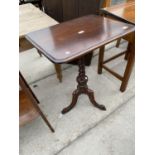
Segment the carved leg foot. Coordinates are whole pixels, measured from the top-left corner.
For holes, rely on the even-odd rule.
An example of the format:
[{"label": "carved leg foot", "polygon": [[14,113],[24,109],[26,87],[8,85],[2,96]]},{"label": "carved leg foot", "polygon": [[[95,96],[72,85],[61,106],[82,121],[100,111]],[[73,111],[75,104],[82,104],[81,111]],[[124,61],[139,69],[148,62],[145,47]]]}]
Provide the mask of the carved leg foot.
[{"label": "carved leg foot", "polygon": [[77,101],[79,94],[78,90],[75,90],[72,95],[74,95],[72,97],[72,101],[70,105],[62,110],[62,114],[64,114],[68,112],[73,108],[74,108],[77,102]]},{"label": "carved leg foot", "polygon": [[106,110],[106,107],[103,105],[98,104],[95,100],[94,96],[94,92],[92,90],[88,89],[87,92],[88,90],[87,94],[90,100],[93,105],[101,110]]}]

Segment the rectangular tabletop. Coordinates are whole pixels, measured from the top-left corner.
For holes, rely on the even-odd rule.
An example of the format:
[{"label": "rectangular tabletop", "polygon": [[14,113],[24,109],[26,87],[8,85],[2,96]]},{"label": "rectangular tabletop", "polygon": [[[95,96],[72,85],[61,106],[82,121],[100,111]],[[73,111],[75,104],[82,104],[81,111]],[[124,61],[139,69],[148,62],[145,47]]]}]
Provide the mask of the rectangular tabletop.
[{"label": "rectangular tabletop", "polygon": [[50,60],[56,63],[61,63],[68,62],[81,56],[105,44],[125,35],[134,31],[134,25],[129,24],[110,19],[101,16],[93,15],[90,15],[86,16],[69,21],[60,24],[47,28],[27,34],[26,37],[33,45],[37,48]]},{"label": "rectangular tabletop", "polygon": [[28,33],[48,27],[54,25],[58,24],[59,23],[47,15],[39,9],[30,3],[27,4],[19,5],[19,38],[22,38],[23,37]]},{"label": "rectangular tabletop", "polygon": [[122,18],[132,23],[135,23],[135,2],[133,1],[129,2],[127,2],[125,3],[119,4],[105,8],[103,9],[106,11],[112,14]]}]

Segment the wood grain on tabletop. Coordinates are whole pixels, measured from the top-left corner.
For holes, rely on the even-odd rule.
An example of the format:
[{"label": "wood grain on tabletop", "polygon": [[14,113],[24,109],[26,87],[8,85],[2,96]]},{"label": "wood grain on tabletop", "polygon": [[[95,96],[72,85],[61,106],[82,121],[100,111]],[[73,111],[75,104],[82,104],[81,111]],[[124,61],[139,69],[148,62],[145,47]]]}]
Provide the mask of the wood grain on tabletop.
[{"label": "wood grain on tabletop", "polygon": [[68,62],[97,48],[126,34],[134,31],[134,26],[130,24],[131,25],[128,24],[116,21],[103,17],[95,15],[90,15],[86,16],[69,21],[44,29],[30,33],[25,37],[37,48],[49,59],[54,62],[59,63]]}]

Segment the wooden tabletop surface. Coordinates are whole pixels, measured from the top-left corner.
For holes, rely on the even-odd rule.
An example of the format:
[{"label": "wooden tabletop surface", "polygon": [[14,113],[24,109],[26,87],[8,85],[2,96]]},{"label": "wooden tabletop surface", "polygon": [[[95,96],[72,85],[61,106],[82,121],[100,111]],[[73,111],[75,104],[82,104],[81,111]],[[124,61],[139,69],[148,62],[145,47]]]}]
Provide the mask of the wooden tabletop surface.
[{"label": "wooden tabletop surface", "polygon": [[90,15],[86,16],[69,21],[60,24],[47,28],[27,34],[26,37],[33,45],[37,48],[50,60],[56,63],[61,63],[68,62],[81,56],[103,45],[127,34],[134,31],[134,27],[133,25],[120,22],[100,16],[94,15]]},{"label": "wooden tabletop surface", "polygon": [[133,23],[135,23],[135,1],[130,1],[132,2],[128,2],[119,4],[105,8],[103,9],[111,13],[124,19]]},{"label": "wooden tabletop surface", "polygon": [[28,33],[48,27],[59,23],[47,15],[39,9],[30,3],[27,4],[19,5],[19,38],[22,38],[23,37]]}]

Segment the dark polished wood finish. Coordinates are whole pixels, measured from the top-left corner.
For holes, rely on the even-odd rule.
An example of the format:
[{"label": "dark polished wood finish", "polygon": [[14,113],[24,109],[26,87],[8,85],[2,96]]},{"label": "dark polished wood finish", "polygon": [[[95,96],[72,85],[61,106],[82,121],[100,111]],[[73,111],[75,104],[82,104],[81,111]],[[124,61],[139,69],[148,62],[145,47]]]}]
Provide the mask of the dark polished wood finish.
[{"label": "dark polished wood finish", "polygon": [[[107,0],[43,0],[43,5],[46,13],[53,18],[61,23],[62,22],[66,21],[80,17],[87,15],[94,14],[98,14],[100,9],[101,7],[102,9],[103,3]],[[85,61],[85,65],[89,66],[91,65],[91,61],[93,56],[93,51],[86,55],[85,55],[84,59]],[[72,61],[68,63],[76,65],[78,64],[78,61]]]},{"label": "dark polished wood finish", "polygon": [[20,118],[20,125],[22,125],[26,124],[26,123],[31,121],[36,118],[36,117],[40,115],[47,125],[52,132],[54,132],[54,129],[53,128],[42,111],[41,110],[38,105],[39,101],[35,95],[32,91],[31,89],[24,78],[20,72],[19,75],[19,83],[21,87],[22,90],[21,91],[19,94],[20,95],[19,98],[20,110],[19,108]]},{"label": "dark polished wood finish", "polygon": [[68,62],[88,53],[93,50],[102,46],[103,45],[127,34],[134,31],[134,27],[130,24],[128,24],[116,21],[103,17],[95,15],[89,15],[87,16],[86,16],[69,21],[60,24],[47,28],[41,30],[35,31],[26,35],[26,38],[50,60],[56,63],[63,63]]},{"label": "dark polished wood finish", "polygon": [[85,71],[84,58],[83,56],[80,60],[79,58],[79,76],[78,74],[76,81],[77,79],[78,86],[77,84],[77,89],[73,92],[73,96],[71,104],[67,107],[62,110],[63,115],[64,114],[71,110],[76,104],[78,99],[79,95],[84,94],[88,95],[89,98],[92,104],[96,107],[102,110],[106,110],[105,106],[103,105],[99,105],[95,100],[94,96],[94,92],[90,89],[89,89],[87,84],[88,80],[88,76],[86,76]]},{"label": "dark polished wood finish", "polygon": [[[51,61],[55,63],[65,63],[76,59],[80,59],[82,57],[86,54],[118,38],[130,33],[134,31],[134,27],[133,25],[120,22],[103,17],[95,15],[85,16],[80,18],[65,22],[61,24],[51,27],[30,33],[26,37],[33,45],[41,51],[43,55],[44,55]],[[94,106],[105,111],[105,107],[102,105],[98,105],[94,99],[94,95],[92,90],[88,89],[87,84],[88,77],[85,74],[84,65],[82,60],[80,60],[79,69],[79,74],[77,78],[78,86],[77,90],[74,91],[73,95],[73,99],[71,105],[63,110],[62,113],[66,113],[67,112],[74,107],[77,101],[78,96],[83,93],[88,95],[90,100]]]}]

